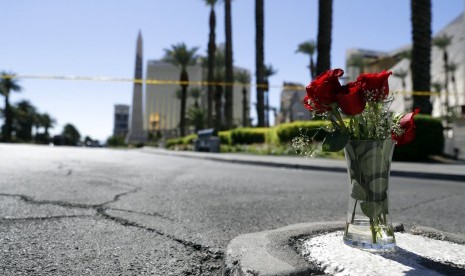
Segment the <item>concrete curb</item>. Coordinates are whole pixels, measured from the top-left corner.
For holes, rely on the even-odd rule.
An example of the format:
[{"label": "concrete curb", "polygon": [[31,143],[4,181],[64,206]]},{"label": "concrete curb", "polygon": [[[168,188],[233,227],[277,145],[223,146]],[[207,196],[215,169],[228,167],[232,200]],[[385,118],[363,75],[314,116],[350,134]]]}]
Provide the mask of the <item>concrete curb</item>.
[{"label": "concrete curb", "polygon": [[[282,228],[260,232],[241,235],[233,239],[227,247],[224,260],[224,276],[256,276],[261,275],[272,276],[325,275],[321,268],[313,264],[308,262],[300,255],[298,240],[313,235],[331,232],[344,229],[345,222],[320,222],[318,223],[306,223],[291,225]],[[460,244],[465,244],[465,236],[440,231],[432,228],[420,226],[413,226],[410,232],[412,234],[425,236],[429,238],[448,241]],[[401,224],[395,225],[396,231],[404,231]]]},{"label": "concrete curb", "polygon": [[298,253],[295,241],[300,237],[344,229],[344,222],[332,222],[330,223],[305,223],[292,225],[278,229],[241,235],[233,239],[227,247],[225,255],[225,265],[223,275],[228,276],[263,275],[320,275],[324,275],[323,271],[310,264]]},{"label": "concrete curb", "polygon": [[[303,164],[290,162],[284,162],[277,160],[259,160],[256,156],[251,157],[244,155],[232,157],[230,155],[226,156],[216,153],[216,154],[192,152],[185,152],[169,151],[145,147],[141,150],[148,153],[157,154],[168,156],[176,156],[201,159],[222,162],[242,164],[264,166],[284,168],[295,169],[312,170],[344,173],[348,172],[346,166],[322,165]],[[465,182],[465,174],[458,174],[437,172],[402,170],[391,168],[391,176],[401,177],[420,178],[435,180],[441,180]]]}]

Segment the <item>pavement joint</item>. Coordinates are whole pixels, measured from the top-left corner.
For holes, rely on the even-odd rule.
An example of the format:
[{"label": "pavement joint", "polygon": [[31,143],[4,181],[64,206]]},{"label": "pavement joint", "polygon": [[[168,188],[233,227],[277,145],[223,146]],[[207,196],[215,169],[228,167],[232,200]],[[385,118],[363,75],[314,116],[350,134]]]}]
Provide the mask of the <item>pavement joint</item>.
[{"label": "pavement joint", "polygon": [[155,212],[151,212],[151,213],[139,211],[131,210],[116,208],[105,208],[108,210],[119,211],[123,212],[139,214],[147,216],[157,217],[174,222],[177,221],[174,219],[159,213]]}]

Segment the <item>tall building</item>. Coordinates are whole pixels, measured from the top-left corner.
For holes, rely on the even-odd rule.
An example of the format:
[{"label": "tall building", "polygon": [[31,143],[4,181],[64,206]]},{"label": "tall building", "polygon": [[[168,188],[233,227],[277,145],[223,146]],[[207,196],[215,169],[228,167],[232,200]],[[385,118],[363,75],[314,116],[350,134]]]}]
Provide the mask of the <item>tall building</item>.
[{"label": "tall building", "polygon": [[[171,82],[179,80],[180,74],[180,69],[170,63],[160,60],[149,60],[147,64],[147,76],[145,104],[144,130],[152,133],[159,132],[165,137],[172,137],[179,134],[180,112],[180,101],[179,96],[180,85]],[[190,83],[188,89],[197,88],[201,89],[201,94],[198,100],[199,106],[205,110],[207,109],[207,102],[206,87],[200,84],[206,79],[206,70],[203,69],[200,63],[187,67],[187,71]],[[242,85],[235,85],[233,91],[233,124],[239,126],[242,124]],[[194,105],[195,100],[188,95],[186,109]],[[189,126],[186,133],[192,133],[195,129],[191,126]],[[248,90],[247,99],[247,105],[250,106],[250,93]],[[152,83],[151,80],[155,80],[166,81],[166,83]],[[246,70],[241,68],[235,67],[233,71]]]},{"label": "tall building", "polygon": [[126,137],[126,143],[142,143],[146,142],[147,138],[147,134],[143,126],[143,96],[142,92],[143,66],[143,59],[142,36],[140,31],[137,40],[137,45],[135,67],[135,80],[133,90],[133,96],[131,112],[130,120],[129,131]]},{"label": "tall building", "polygon": [[311,112],[307,111],[302,103],[302,101],[306,93],[305,88],[301,83],[283,82],[283,89],[281,92],[280,109],[279,116],[277,122],[282,123],[297,121],[302,120],[310,120],[312,117]]},{"label": "tall building", "polygon": [[129,112],[130,108],[129,105],[117,104],[114,109],[114,128],[113,135],[116,136],[122,137],[126,137],[127,134],[129,129]]}]

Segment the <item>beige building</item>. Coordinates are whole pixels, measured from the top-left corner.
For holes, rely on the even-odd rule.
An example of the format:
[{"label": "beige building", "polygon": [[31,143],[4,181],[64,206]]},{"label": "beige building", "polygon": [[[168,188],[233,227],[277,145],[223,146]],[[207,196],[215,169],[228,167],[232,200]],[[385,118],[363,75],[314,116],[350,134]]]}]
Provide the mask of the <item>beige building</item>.
[{"label": "beige building", "polygon": [[[176,136],[178,133],[180,118],[180,101],[176,94],[180,87],[179,85],[169,81],[179,81],[180,69],[170,63],[158,60],[149,60],[147,66],[147,81],[145,89],[145,108],[144,129],[151,133],[159,131],[166,137]],[[206,73],[199,62],[195,65],[187,67],[188,79],[194,84],[190,84],[188,90],[194,87],[198,88],[202,91],[199,100],[199,106],[206,110],[207,106],[206,87],[200,84],[206,79]],[[233,91],[233,124],[239,126],[242,122],[242,85],[235,85]],[[187,101],[187,109],[194,105],[194,99],[188,96]],[[168,81],[166,84],[152,84],[150,80]],[[247,102],[250,107],[250,89],[248,89]],[[188,127],[187,133],[194,132],[193,127]],[[245,70],[237,67],[233,70]]]}]

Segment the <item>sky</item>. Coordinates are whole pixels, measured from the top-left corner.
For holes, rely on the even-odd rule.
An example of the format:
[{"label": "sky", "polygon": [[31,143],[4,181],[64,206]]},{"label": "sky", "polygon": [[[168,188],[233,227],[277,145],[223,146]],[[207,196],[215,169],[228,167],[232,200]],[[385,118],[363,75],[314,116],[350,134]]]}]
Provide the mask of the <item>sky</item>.
[{"label": "sky", "polygon": [[[142,31],[144,54],[144,70],[148,60],[163,58],[165,49],[176,43],[185,42],[188,47],[199,47],[199,54],[206,55],[209,29],[209,9],[204,0],[66,0],[0,0],[2,11],[1,19],[3,23],[0,56],[0,71],[13,72],[20,76],[65,76],[127,78],[134,78],[136,42],[138,32]],[[66,123],[74,124],[81,134],[104,142],[113,132],[113,113],[115,104],[132,104],[132,82],[108,82],[21,78],[19,82],[23,90],[10,96],[12,104],[26,98],[41,112],[47,112],[58,121],[55,128],[51,130],[52,135],[60,133]],[[381,51],[390,51],[411,44],[410,0],[333,0],[333,30],[331,54],[331,68],[345,68],[345,52],[351,48],[361,48]],[[279,107],[280,87],[284,81],[306,84],[310,81],[307,67],[309,60],[307,55],[295,53],[298,44],[317,37],[318,0],[266,0],[265,5],[265,64],[271,64],[278,72],[270,78],[270,105]],[[233,61],[235,66],[249,69],[254,77],[255,71],[255,0],[232,0]],[[464,11],[465,0],[432,0],[432,25],[433,35]],[[216,43],[224,43],[224,6],[221,2],[216,7]],[[255,91],[251,90],[251,101],[255,102]]]}]

